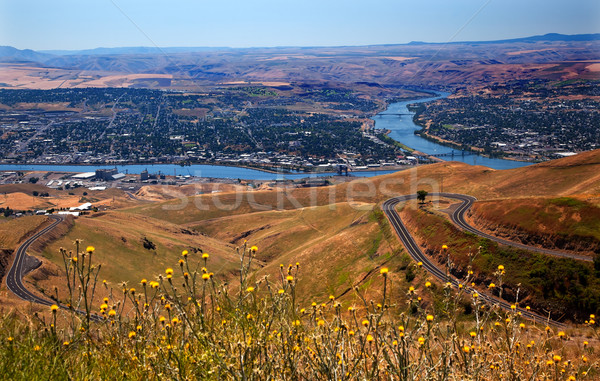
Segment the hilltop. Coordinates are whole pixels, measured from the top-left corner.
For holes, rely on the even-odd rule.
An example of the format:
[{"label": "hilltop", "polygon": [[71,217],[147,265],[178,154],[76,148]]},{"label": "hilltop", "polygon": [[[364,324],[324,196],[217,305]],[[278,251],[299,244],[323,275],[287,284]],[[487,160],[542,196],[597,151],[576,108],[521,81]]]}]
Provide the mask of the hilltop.
[{"label": "hilltop", "polygon": [[511,40],[471,42],[335,47],[287,47],[242,49],[220,48],[132,48],[98,49],[68,52],[45,52],[21,51],[8,47],[2,49],[5,63],[0,81],[3,87],[32,88],[76,87],[96,86],[151,87],[178,89],[195,89],[200,85],[238,81],[302,82],[309,83],[371,83],[374,87],[406,85],[439,88],[457,87],[518,79],[571,77],[575,75],[594,79],[598,76],[587,67],[597,60],[598,34],[570,36],[550,34]]}]

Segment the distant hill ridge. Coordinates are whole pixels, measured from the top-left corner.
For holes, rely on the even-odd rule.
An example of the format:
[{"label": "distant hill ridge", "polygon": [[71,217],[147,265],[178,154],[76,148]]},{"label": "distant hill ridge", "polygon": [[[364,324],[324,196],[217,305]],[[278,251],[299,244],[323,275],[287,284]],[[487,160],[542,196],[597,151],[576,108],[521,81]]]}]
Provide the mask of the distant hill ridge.
[{"label": "distant hill ridge", "polygon": [[[292,48],[304,48],[302,47],[288,47],[284,46],[274,47],[239,48],[221,47],[116,47],[112,48],[100,47],[92,49],[76,50],[44,50],[36,51],[29,49],[25,49],[21,50],[10,46],[0,46],[0,61],[7,61],[7,57],[14,61],[24,60],[29,61],[44,62],[57,56],[74,55],[88,56],[89,55],[109,55],[142,54],[183,53],[231,50],[241,51],[246,50],[264,49],[273,50]],[[493,44],[526,42],[561,41],[596,41],[600,40],[600,33],[568,35],[556,33],[548,33],[548,34],[511,39],[484,41],[431,42],[426,42],[414,41],[407,44],[382,44],[364,45],[367,46],[378,46],[382,47],[389,46],[421,45],[434,44]],[[319,46],[307,47],[306,48],[320,48]],[[332,48],[323,46],[322,48]]]},{"label": "distant hill ridge", "polygon": [[590,34],[584,34],[568,35],[556,33],[548,33],[548,34],[525,37],[519,38],[498,40],[482,41],[467,41],[445,42],[438,43],[434,42],[428,42],[414,41],[409,43],[409,45],[439,44],[491,44],[514,43],[522,42],[527,43],[542,42],[546,41],[550,42],[559,41],[571,42],[592,41],[596,41],[600,40],[600,33]]}]

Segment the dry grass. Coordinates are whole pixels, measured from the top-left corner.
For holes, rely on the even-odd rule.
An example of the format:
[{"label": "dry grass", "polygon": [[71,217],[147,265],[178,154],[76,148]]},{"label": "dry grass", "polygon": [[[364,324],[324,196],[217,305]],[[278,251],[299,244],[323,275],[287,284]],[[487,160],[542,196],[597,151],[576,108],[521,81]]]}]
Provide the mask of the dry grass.
[{"label": "dry grass", "polygon": [[587,236],[600,242],[600,208],[581,199],[565,197],[563,198],[532,198],[493,200],[474,203],[473,212],[474,216],[490,223],[535,234],[571,236],[575,239]]},{"label": "dry grass", "polygon": [[[418,380],[425,379],[545,379],[550,380],[593,379],[598,376],[598,354],[592,349],[598,341],[595,321],[590,321],[589,327],[578,331],[560,331],[524,322],[516,311],[506,313],[482,304],[478,296],[429,283],[392,292],[398,285],[394,271],[384,266],[373,275],[379,292],[368,296],[358,288],[352,291],[360,302],[346,309],[334,295],[308,304],[298,302],[298,279],[312,275],[301,273],[302,264],[280,268],[278,279],[255,278],[251,269],[258,247],[245,245],[238,250],[240,282],[233,287],[221,283],[218,273],[213,275],[211,258],[183,252],[178,266],[168,268],[154,280],[143,280],[135,287],[124,285],[121,291],[94,303],[99,268],[94,266],[98,251],[85,245],[72,253],[61,252],[69,292],[62,302],[86,313],[82,315],[60,310],[57,305],[47,309],[47,319],[24,324],[10,316],[0,320],[0,371],[10,379],[66,378],[183,379],[337,379],[341,380],[388,379]],[[464,305],[473,306],[469,321],[457,320]],[[437,304],[427,305],[422,297],[439,295]],[[499,270],[497,283],[501,285],[504,272]],[[101,317],[98,323],[90,318],[95,312]],[[581,339],[575,335],[585,332],[591,338]],[[400,294],[407,303],[396,299]]]},{"label": "dry grass", "polygon": [[208,235],[238,245],[243,244],[245,240],[255,243],[262,248],[256,259],[261,267],[257,272],[257,276],[268,275],[276,278],[281,265],[285,266],[299,262],[303,264],[302,274],[310,274],[310,278],[298,282],[299,295],[306,301],[332,294],[338,296],[355,286],[361,285],[369,272],[384,264],[397,267],[401,264],[400,246],[394,236],[382,234],[383,226],[373,217],[370,204],[352,205],[345,203],[338,204],[294,210],[262,212],[218,218],[203,222],[193,227]]},{"label": "dry grass", "polygon": [[[59,247],[70,248],[75,239],[82,239],[84,244],[95,243],[99,250],[97,261],[103,264],[107,280],[112,284],[116,284],[122,281],[133,283],[137,282],[149,272],[157,272],[177,259],[177,253],[185,249],[197,248],[212,254],[216,265],[224,273],[228,273],[232,268],[234,260],[231,256],[231,247],[211,238],[192,233],[176,225],[170,224],[150,218],[115,212],[110,212],[96,217],[92,216],[77,219],[73,228],[64,236],[48,245],[43,252],[43,257],[56,264],[60,264],[62,260],[59,255]],[[144,237],[156,245],[156,249],[146,249],[143,245]]]},{"label": "dry grass", "polygon": [[146,201],[157,201],[170,200],[181,197],[188,197],[203,194],[210,193],[214,191],[223,192],[244,191],[247,187],[239,185],[220,183],[200,183],[196,184],[176,186],[164,185],[157,185],[143,186],[136,192],[135,196]]},{"label": "dry grass", "polygon": [[587,66],[586,67],[587,70],[592,72],[596,72],[600,71],[600,63],[594,63]]},{"label": "dry grass", "polygon": [[16,249],[19,243],[20,243],[35,231],[40,229],[41,226],[48,223],[49,219],[45,216],[27,216],[17,219],[8,219],[0,218],[0,248],[5,249]]}]

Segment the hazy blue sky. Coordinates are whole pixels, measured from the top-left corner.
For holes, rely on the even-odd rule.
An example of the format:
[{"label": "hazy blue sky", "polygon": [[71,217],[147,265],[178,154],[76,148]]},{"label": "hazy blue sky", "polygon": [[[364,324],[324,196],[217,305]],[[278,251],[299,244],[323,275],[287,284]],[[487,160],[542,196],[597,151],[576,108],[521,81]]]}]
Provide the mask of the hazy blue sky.
[{"label": "hazy blue sky", "polygon": [[435,42],[502,39],[542,34],[553,32],[571,34],[600,32],[600,0],[571,0],[567,1],[539,0],[363,0],[188,0],[0,0],[0,44],[33,49],[81,49],[99,47],[136,46],[226,46],[234,47],[275,46],[356,45],[422,41]]}]

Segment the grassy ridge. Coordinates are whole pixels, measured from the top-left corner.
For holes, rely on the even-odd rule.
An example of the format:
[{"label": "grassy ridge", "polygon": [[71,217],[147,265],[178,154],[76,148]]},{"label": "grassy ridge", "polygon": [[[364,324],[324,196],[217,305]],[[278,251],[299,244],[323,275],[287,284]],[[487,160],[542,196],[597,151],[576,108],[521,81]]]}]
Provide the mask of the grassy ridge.
[{"label": "grassy ridge", "polygon": [[17,219],[5,219],[4,217],[0,217],[0,249],[15,249],[18,243],[41,227],[43,224],[48,223],[49,219],[45,216],[27,216]]},{"label": "grassy ridge", "polygon": [[443,264],[448,260],[442,253],[442,245],[447,244],[450,248],[451,260],[454,264],[453,273],[459,276],[464,275],[471,265],[475,275],[475,283],[484,290],[493,280],[493,274],[501,263],[505,266],[509,275],[505,278],[504,297],[514,300],[519,288],[522,303],[531,305],[540,311],[551,310],[555,318],[566,318],[581,322],[591,313],[596,314],[600,313],[600,274],[594,268],[593,264],[562,258],[558,258],[499,245],[495,242],[461,231],[444,218],[424,210],[407,207],[402,212],[413,232],[427,248],[427,252]]},{"label": "grassy ridge", "polygon": [[600,249],[600,207],[583,200],[571,197],[559,197],[557,198],[532,198],[513,200],[498,200],[477,202],[473,208],[473,213],[478,217],[487,222],[533,235],[545,235],[554,238],[547,241],[556,241],[556,245],[560,247],[566,244],[577,245],[587,244]]},{"label": "grassy ridge", "polygon": [[277,276],[281,264],[303,262],[302,273],[311,274],[309,279],[298,282],[299,298],[309,302],[315,298],[322,298],[332,294],[337,296],[358,284],[363,277],[383,263],[396,263],[400,247],[396,239],[390,234],[382,235],[382,227],[388,222],[384,219],[376,218],[372,204],[359,204],[340,203],[336,204],[295,210],[258,212],[214,219],[190,226],[202,233],[226,242],[241,245],[247,240],[260,246],[261,250],[256,259],[262,265],[256,275]]},{"label": "grassy ridge", "polygon": [[117,284],[124,281],[131,283],[137,282],[149,272],[158,272],[177,259],[177,253],[184,249],[199,249],[213,254],[213,260],[223,273],[228,273],[235,267],[235,260],[231,253],[231,247],[216,240],[199,235],[175,225],[166,222],[138,216],[116,212],[112,212],[91,218],[79,218],[73,228],[64,236],[52,242],[44,249],[42,256],[48,260],[58,265],[62,265],[62,259],[59,253],[61,247],[72,247],[72,243],[77,239],[82,240],[85,244],[97,242],[99,253],[96,259],[103,267],[104,278],[113,284]]}]

